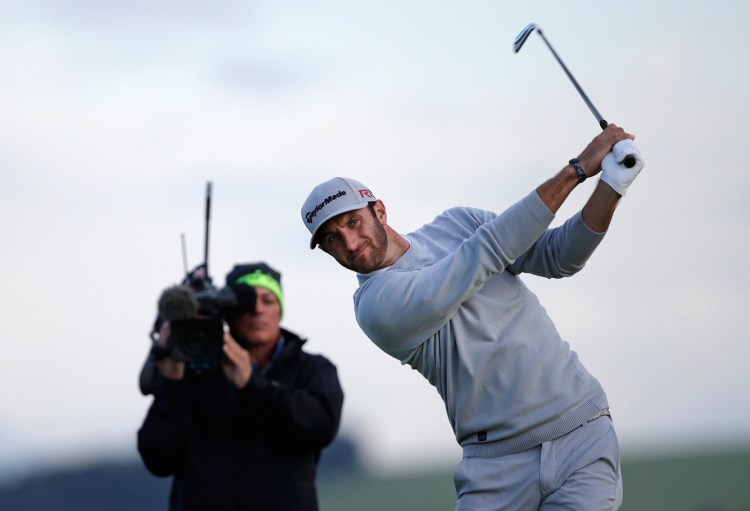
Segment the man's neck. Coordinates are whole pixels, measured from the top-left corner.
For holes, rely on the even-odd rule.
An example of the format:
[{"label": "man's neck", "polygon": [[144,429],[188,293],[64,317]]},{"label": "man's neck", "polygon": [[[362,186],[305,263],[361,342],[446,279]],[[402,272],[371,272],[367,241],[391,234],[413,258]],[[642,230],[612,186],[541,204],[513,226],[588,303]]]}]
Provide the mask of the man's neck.
[{"label": "man's neck", "polygon": [[410,246],[410,242],[403,236],[388,226],[385,227],[388,240],[388,248],[384,262],[381,268],[384,268],[392,265],[406,253]]},{"label": "man's neck", "polygon": [[276,342],[270,345],[259,345],[251,346],[249,352],[250,350],[251,357],[253,364],[257,364],[264,365],[271,359],[274,353],[277,348],[280,341],[281,337],[278,338]]}]

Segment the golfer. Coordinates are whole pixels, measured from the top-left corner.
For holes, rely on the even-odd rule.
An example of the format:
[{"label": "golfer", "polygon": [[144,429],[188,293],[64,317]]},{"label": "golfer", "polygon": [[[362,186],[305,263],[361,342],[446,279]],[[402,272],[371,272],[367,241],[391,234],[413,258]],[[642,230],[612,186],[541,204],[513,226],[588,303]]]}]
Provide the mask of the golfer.
[{"label": "golfer", "polygon": [[[527,273],[549,278],[567,277],[579,271],[604,237],[618,202],[645,164],[629,133],[611,124],[556,174],[500,214],[466,207],[451,208],[411,234],[401,235],[388,223],[385,206],[366,185],[349,178],[335,178],[314,187],[301,209],[302,218],[311,235],[310,248],[319,247],[346,268],[356,272],[360,284],[354,295],[355,316],[364,333],[383,351],[420,372],[439,392],[464,457],[455,471],[456,510],[614,510],[622,503],[619,451],[605,391],[562,338],[536,296],[523,283],[519,275]],[[602,172],[599,181],[583,209],[558,227],[548,228],[556,212],[578,184]],[[569,314],[581,321],[587,321],[587,303],[570,303]],[[622,162],[627,153],[636,157],[636,165],[628,169]]]}]

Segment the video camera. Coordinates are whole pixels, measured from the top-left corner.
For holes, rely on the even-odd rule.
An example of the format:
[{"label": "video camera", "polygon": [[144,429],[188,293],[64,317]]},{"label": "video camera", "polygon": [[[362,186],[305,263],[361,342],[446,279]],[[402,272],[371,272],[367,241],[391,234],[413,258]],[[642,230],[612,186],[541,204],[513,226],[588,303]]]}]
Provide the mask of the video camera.
[{"label": "video camera", "polygon": [[[223,352],[224,321],[228,321],[235,315],[245,312],[254,312],[256,301],[255,289],[251,286],[227,286],[219,289],[211,283],[211,279],[206,274],[204,265],[200,265],[186,276],[181,285],[168,288],[163,291],[158,303],[158,315],[150,336],[154,342],[154,354],[157,360],[166,356],[178,361],[185,362],[188,369],[197,372],[208,369],[218,362]],[[159,332],[164,321],[169,321],[170,331],[167,348],[163,348],[159,343]]]},{"label": "video camera", "polygon": [[[231,285],[220,288],[214,286],[208,271],[208,259],[211,183],[207,184],[206,206],[205,243],[204,262],[186,274],[181,284],[170,287],[163,291],[158,302],[158,313],[150,333],[152,347],[140,375],[140,388],[144,395],[150,394],[153,386],[153,377],[156,371],[155,362],[165,357],[185,363],[186,370],[196,374],[200,374],[216,366],[223,355],[224,333],[225,321],[229,321],[233,316],[245,312],[254,312],[256,304],[256,293],[253,286]],[[159,339],[161,328],[166,321],[170,322],[170,332],[166,348],[161,346]]]}]

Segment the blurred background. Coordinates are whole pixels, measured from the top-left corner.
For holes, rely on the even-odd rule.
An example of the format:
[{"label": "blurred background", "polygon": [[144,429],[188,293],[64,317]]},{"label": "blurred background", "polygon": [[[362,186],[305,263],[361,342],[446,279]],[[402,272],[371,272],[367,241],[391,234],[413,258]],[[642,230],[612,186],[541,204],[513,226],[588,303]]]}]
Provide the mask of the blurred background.
[{"label": "blurred background", "polygon": [[[648,165],[621,203],[609,234],[582,274],[559,282],[525,277],[580,358],[607,389],[623,451],[627,509],[665,509],[688,497],[693,509],[750,509],[750,494],[738,476],[750,470],[750,388],[746,379],[750,350],[745,308],[750,303],[748,173],[746,116],[750,111],[749,4],[741,1],[700,2],[636,0],[616,6],[590,0],[525,2],[388,0],[371,4],[339,0],[217,1],[0,0],[0,243],[3,274],[0,375],[0,509],[34,509],[21,496],[44,494],[37,489],[49,477],[98,477],[134,481],[124,494],[151,497],[126,509],[164,509],[167,482],[145,474],[135,451],[135,435],[151,401],[136,386],[161,290],[182,280],[185,269],[203,262],[206,182],[212,182],[209,268],[218,285],[234,263],[264,260],[281,270],[287,305],[284,326],[309,338],[308,351],[323,353],[337,364],[346,395],[340,440],[325,454],[321,477],[323,509],[370,509],[396,509],[381,499],[399,494],[396,485],[416,494],[408,509],[453,509],[452,469],[461,457],[438,394],[420,375],[375,349],[356,326],[351,303],[357,279],[320,251],[310,251],[299,208],[313,185],[340,174],[365,182],[388,207],[389,223],[402,233],[413,231],[450,206],[471,206],[501,211],[561,168],[600,131],[595,120],[539,37],[533,34],[520,54],[512,53],[513,38],[531,21],[538,24],[604,117],[633,133]],[[581,208],[596,180],[578,188],[558,216],[556,225]],[[72,479],[63,479],[61,503],[77,491]],[[341,488],[354,489],[361,501],[353,505]]]}]

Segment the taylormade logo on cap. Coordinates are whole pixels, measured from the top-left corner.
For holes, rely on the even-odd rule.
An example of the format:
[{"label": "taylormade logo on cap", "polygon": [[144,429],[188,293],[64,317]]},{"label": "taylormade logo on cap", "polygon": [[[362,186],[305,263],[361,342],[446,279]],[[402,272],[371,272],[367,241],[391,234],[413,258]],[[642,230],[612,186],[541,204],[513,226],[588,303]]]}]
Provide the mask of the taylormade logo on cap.
[{"label": "taylormade logo on cap", "polygon": [[328,220],[340,214],[363,208],[369,203],[377,200],[370,190],[360,182],[348,178],[336,177],[315,187],[303,205],[301,212],[302,219],[311,234],[310,247],[315,248],[315,236],[318,229]]},{"label": "taylormade logo on cap", "polygon": [[306,220],[308,223],[312,223],[314,218],[321,209],[326,205],[338,198],[346,195],[346,191],[340,190],[337,194],[327,197],[311,211],[306,214]]}]

